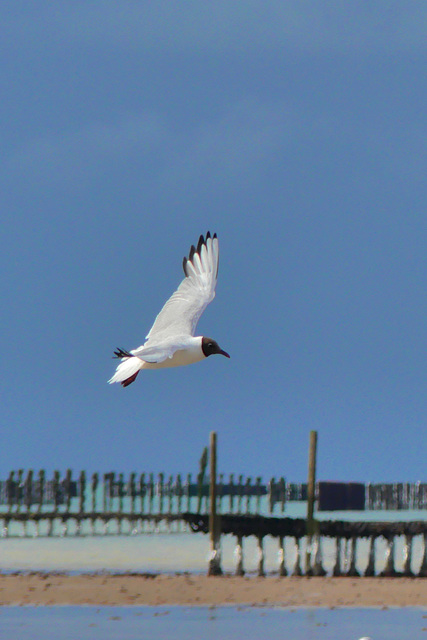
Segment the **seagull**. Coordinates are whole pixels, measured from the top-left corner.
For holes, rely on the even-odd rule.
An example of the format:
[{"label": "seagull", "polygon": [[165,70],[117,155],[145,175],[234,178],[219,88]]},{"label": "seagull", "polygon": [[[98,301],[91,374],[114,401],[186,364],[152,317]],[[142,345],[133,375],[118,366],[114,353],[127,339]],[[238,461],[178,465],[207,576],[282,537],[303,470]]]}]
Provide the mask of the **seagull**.
[{"label": "seagull", "polygon": [[124,388],[136,380],[140,369],[156,369],[188,365],[198,362],[216,353],[230,358],[229,354],[220,348],[216,340],[203,336],[194,336],[195,331],[199,318],[207,306],[214,298],[218,272],[219,248],[217,235],[208,231],[205,238],[201,235],[196,248],[192,244],[188,258],[184,256],[183,265],[185,277],[178,288],[163,306],[146,338],[146,342],[136,349],[129,351],[119,348],[114,353],[113,357],[122,359],[109,383],[119,382]]}]

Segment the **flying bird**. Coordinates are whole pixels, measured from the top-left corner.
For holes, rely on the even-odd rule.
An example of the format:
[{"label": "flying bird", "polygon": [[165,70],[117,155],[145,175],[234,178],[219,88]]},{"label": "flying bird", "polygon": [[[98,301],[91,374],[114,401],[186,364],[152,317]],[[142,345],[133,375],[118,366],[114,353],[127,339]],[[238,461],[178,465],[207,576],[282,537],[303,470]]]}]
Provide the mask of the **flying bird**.
[{"label": "flying bird", "polygon": [[140,370],[182,366],[198,362],[214,354],[219,354],[229,358],[229,354],[220,348],[216,340],[203,336],[194,336],[195,331],[199,318],[207,306],[214,298],[218,272],[219,248],[217,235],[208,232],[205,239],[201,234],[196,248],[192,244],[188,258],[184,256],[183,265],[185,277],[177,289],[167,301],[157,316],[144,344],[134,350],[128,351],[118,348],[114,353],[114,357],[122,359],[109,383],[120,382],[124,388],[135,381]]}]

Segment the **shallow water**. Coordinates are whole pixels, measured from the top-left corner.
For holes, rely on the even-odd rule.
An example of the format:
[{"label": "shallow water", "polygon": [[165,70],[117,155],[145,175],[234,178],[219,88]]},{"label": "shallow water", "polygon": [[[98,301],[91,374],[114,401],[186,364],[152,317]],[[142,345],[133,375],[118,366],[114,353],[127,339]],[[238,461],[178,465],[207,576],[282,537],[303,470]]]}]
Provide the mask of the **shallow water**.
[{"label": "shallow water", "polygon": [[159,640],[186,640],[197,636],[206,640],[233,640],[247,636],[253,640],[312,640],[355,640],[368,637],[374,640],[424,640],[427,636],[427,610],[414,608],[381,610],[352,608],[331,610],[327,609],[294,609],[251,607],[180,607],[176,606],[148,607],[75,607],[32,607],[4,607],[0,609],[1,637],[28,640],[39,638],[46,640],[68,640],[73,637],[82,640],[143,640],[147,638]]}]

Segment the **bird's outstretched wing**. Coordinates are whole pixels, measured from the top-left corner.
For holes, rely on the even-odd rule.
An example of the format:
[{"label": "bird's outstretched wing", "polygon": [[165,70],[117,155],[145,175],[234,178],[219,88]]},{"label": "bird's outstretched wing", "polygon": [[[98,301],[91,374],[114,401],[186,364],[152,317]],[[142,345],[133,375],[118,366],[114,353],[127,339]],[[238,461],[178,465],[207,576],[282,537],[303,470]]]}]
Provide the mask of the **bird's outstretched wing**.
[{"label": "bird's outstretched wing", "polygon": [[[185,277],[178,288],[165,304],[158,315],[150,331],[146,337],[145,350],[153,343],[157,344],[164,341],[170,342],[172,337],[189,335],[193,336],[199,319],[205,308],[214,298],[218,271],[219,249],[217,235],[211,236],[208,231],[205,239],[201,234],[197,246],[192,245],[188,258],[184,257],[183,264]],[[132,351],[132,355],[138,355],[137,350]]]}]

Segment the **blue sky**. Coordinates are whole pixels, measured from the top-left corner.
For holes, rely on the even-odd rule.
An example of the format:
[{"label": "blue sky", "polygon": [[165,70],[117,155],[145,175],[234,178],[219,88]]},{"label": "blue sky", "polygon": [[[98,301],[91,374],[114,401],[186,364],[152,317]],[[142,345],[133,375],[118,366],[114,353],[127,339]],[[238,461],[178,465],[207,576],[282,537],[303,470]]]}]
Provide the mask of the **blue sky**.
[{"label": "blue sky", "polygon": [[[427,5],[423,2],[318,3],[314,2],[58,2],[13,2],[2,4],[0,25],[1,229],[2,440],[0,470],[3,477],[11,468],[136,471],[196,472],[200,454],[213,428],[219,433],[219,471],[305,480],[309,430],[319,431],[318,478],[322,479],[374,481],[425,480],[427,402],[426,387],[426,89],[425,74]],[[106,384],[114,369],[113,348],[139,346],[161,307],[182,279],[181,260],[192,244],[208,229],[219,234],[221,259],[217,296],[199,322],[199,333],[214,337],[232,358],[214,358],[186,368],[144,373],[127,389]]]}]

